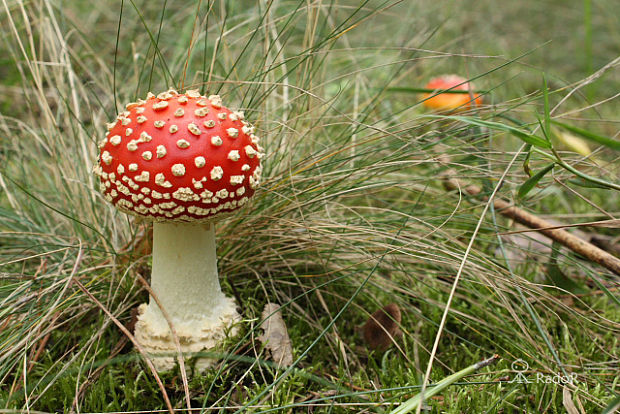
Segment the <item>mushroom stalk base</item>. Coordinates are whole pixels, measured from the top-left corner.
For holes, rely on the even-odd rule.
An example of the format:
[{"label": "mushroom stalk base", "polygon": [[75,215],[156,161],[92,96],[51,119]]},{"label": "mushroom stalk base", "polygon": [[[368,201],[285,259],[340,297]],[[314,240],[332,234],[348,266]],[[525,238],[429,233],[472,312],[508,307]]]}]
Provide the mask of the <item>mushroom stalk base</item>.
[{"label": "mushroom stalk base", "polygon": [[[168,315],[174,327],[183,353],[191,353],[212,349],[229,334],[233,336],[236,332],[234,324],[240,320],[234,300],[225,296],[221,291],[218,278],[214,228],[213,224],[198,225],[194,224],[154,223],[153,238],[153,262],[151,280],[151,288]],[[178,350],[168,323],[156,301],[151,297],[148,305],[144,304],[139,306],[139,314],[135,330],[136,340],[150,355],[157,370],[164,371],[172,369],[176,363]],[[196,367],[200,372],[213,364],[214,360],[202,358],[197,361]]]}]

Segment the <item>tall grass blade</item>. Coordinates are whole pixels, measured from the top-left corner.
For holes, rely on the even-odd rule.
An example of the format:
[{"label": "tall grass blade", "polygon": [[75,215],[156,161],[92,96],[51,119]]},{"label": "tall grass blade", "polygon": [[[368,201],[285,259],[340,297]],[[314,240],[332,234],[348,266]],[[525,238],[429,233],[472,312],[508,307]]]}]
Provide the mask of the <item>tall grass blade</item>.
[{"label": "tall grass blade", "polygon": [[482,368],[494,363],[499,357],[499,355],[495,355],[489,358],[472,365],[445,378],[427,389],[424,396],[419,394],[404,402],[389,414],[404,414],[409,413],[418,408],[422,401],[440,393],[446,388],[470,374],[475,372]]},{"label": "tall grass blade", "polygon": [[556,163],[551,163],[545,167],[540,171],[531,177],[527,180],[519,187],[518,194],[518,198],[524,198],[538,183],[544,176],[552,170]]}]

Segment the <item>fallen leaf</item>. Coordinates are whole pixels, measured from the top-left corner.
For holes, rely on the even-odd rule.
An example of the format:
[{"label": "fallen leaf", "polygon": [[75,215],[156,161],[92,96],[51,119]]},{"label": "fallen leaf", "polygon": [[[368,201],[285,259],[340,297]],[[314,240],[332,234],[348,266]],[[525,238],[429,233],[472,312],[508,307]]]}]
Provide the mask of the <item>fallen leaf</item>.
[{"label": "fallen leaf", "polygon": [[[501,236],[508,258],[513,266],[517,265],[531,259],[532,257],[545,258],[551,254],[552,250],[552,240],[548,238],[541,233],[518,224],[511,231],[523,231],[519,233],[505,234]],[[577,228],[564,228],[574,235],[585,240],[589,239],[588,234]],[[560,226],[564,223],[551,219],[546,220],[555,226]],[[497,258],[502,258],[501,250],[499,247],[495,253]]]},{"label": "fallen leaf", "polygon": [[572,399],[572,396],[570,390],[565,385],[563,388],[563,405],[567,411],[568,414],[581,414],[576,407]]},{"label": "fallen leaf", "polygon": [[564,131],[559,130],[555,130],[555,136],[557,139],[557,143],[562,147],[569,150],[577,153],[585,157],[589,157],[592,153],[587,141],[572,134]]},{"label": "fallen leaf", "polygon": [[[584,270],[575,266],[566,248],[558,245],[555,249],[559,249],[560,255],[552,249],[553,241],[545,236],[541,233],[518,224],[511,229],[512,233],[504,234],[500,236],[504,246],[504,250],[508,261],[513,269],[522,264],[543,263],[547,261],[550,256],[557,253],[557,267],[568,277],[575,280],[586,278],[586,274]],[[565,230],[585,241],[592,240],[593,236],[577,227],[564,227]],[[535,281],[539,283],[547,283],[544,270],[536,274]],[[495,257],[499,260],[503,262],[504,256],[499,245],[495,250]],[[552,219],[546,219],[551,225],[560,227],[565,224]],[[606,246],[610,252],[613,250],[613,242]],[[560,283],[556,285],[563,287]]]},{"label": "fallen leaf", "polygon": [[397,304],[392,303],[387,305],[383,308],[376,311],[369,317],[363,328],[363,336],[370,349],[384,351],[394,342],[395,338],[399,337],[402,333],[399,328],[401,320],[401,311]]},{"label": "fallen leaf", "polygon": [[572,134],[566,132],[562,132],[557,135],[559,140],[566,148],[586,157],[590,155],[592,152],[588,144],[583,139],[579,138]]},{"label": "fallen leaf", "polygon": [[[528,232],[504,235],[501,236],[507,250],[512,250],[512,254],[517,258],[525,259],[528,253],[534,253],[544,257],[550,255],[552,241],[542,234],[535,231],[528,231]],[[520,226],[516,226],[516,230],[527,230],[527,228]]]},{"label": "fallen leaf", "polygon": [[272,303],[267,303],[262,313],[264,333],[258,338],[269,352],[273,360],[280,366],[290,366],[293,361],[293,357],[291,343],[284,321],[281,314],[279,305]]}]

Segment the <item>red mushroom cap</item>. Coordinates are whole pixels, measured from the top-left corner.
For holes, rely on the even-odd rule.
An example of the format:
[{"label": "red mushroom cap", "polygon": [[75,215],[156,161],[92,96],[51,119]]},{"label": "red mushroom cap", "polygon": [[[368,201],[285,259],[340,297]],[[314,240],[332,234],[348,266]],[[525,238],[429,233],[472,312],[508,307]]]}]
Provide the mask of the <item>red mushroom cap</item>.
[{"label": "red mushroom cap", "polygon": [[429,108],[439,110],[469,109],[474,106],[478,106],[482,105],[482,99],[480,94],[473,93],[474,88],[473,83],[468,83],[466,79],[456,75],[444,75],[430,80],[424,89],[437,90],[448,90],[446,89],[457,90],[472,91],[473,101],[469,94],[440,93],[435,96],[435,93],[426,94],[423,96],[425,100],[424,105]]},{"label": "red mushroom cap", "polygon": [[254,128],[244,120],[243,113],[232,111],[223,106],[220,97],[216,95],[204,97],[195,89],[181,95],[172,89],[156,96],[150,93],[145,100],[128,104],[125,111],[118,116],[115,122],[109,124],[106,138],[99,144],[100,152],[99,160],[93,172],[100,177],[101,190],[107,200],[124,212],[156,221],[175,221],[184,222],[212,220],[215,215],[233,211],[242,206],[251,198],[260,182],[262,149],[258,144],[258,137],[253,134]]}]

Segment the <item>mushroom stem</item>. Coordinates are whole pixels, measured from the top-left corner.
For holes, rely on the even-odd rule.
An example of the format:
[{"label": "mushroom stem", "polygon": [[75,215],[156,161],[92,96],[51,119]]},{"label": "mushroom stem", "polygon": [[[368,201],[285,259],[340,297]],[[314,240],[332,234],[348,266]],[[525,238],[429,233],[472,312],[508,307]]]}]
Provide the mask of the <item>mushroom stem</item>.
[{"label": "mushroom stem", "polygon": [[[153,234],[153,255],[152,264],[151,287],[175,324],[181,321],[185,322],[210,316],[217,310],[218,305],[224,297],[221,291],[218,277],[214,225],[210,224],[203,225],[168,223],[154,223]],[[149,307],[158,307],[151,297]]]},{"label": "mushroom stem", "polygon": [[[214,225],[210,224],[203,225],[171,223],[154,223],[153,236],[153,259],[151,281],[151,287],[161,305],[167,312],[178,336],[184,352],[192,352],[210,348],[223,338],[227,328],[240,318],[236,312],[234,300],[225,296],[221,291],[218,277]],[[174,353],[175,347],[169,326],[156,301],[151,297],[148,305],[141,305],[136,330],[137,340],[152,353]],[[155,359],[155,364],[159,370],[169,369],[174,364],[172,358]]]}]

